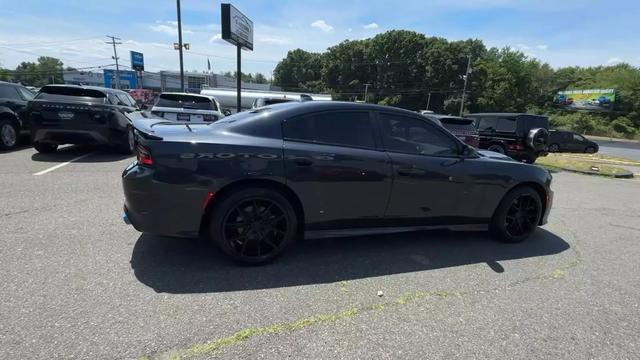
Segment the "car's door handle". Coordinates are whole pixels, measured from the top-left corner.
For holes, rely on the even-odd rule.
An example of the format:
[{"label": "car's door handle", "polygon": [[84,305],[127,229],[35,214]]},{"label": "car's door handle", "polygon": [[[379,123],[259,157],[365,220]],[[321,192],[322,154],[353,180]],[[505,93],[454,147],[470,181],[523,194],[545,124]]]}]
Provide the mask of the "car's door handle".
[{"label": "car's door handle", "polygon": [[310,166],[313,164],[312,160],[308,159],[296,159],[295,161],[296,165],[301,166]]},{"label": "car's door handle", "polygon": [[425,174],[425,170],[414,167],[406,167],[404,168],[399,168],[397,169],[397,173],[402,176],[421,175]]}]

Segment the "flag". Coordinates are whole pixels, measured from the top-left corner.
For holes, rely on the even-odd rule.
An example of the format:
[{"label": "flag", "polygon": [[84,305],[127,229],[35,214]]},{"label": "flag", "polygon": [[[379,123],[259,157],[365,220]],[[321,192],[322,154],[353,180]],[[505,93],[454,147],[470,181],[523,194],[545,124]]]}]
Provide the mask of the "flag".
[{"label": "flag", "polygon": [[208,71],[211,71],[211,65],[208,57],[207,60],[207,65]]}]

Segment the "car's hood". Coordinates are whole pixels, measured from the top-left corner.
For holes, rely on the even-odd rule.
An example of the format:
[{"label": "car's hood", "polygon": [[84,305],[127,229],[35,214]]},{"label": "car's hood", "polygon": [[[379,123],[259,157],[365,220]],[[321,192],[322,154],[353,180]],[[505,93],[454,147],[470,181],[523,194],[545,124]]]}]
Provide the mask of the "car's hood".
[{"label": "car's hood", "polygon": [[518,162],[518,161],[506,155],[497,152],[485,150],[482,150],[478,149],[477,152],[481,157],[488,158],[495,160],[509,161],[514,162]]}]

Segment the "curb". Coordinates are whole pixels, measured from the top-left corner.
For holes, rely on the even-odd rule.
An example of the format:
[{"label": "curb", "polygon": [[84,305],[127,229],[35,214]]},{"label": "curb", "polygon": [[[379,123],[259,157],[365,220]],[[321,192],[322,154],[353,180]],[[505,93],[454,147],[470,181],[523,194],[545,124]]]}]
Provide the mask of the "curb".
[{"label": "curb", "polygon": [[634,174],[629,171],[624,172],[626,173],[616,174],[605,174],[597,172],[584,171],[572,169],[569,169],[561,167],[557,167],[557,168],[562,170],[563,171],[582,174],[600,176],[616,178],[625,179],[629,179],[634,178]]}]

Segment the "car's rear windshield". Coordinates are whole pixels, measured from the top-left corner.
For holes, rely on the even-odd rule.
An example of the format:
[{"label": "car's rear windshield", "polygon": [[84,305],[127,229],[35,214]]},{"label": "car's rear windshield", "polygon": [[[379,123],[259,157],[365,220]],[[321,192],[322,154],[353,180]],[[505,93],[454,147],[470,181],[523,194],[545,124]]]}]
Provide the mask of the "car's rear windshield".
[{"label": "car's rear windshield", "polygon": [[105,93],[98,90],[79,87],[51,86],[45,86],[40,91],[35,98],[38,99],[53,101],[79,101],[96,103],[100,103],[102,104],[107,102],[107,98]]},{"label": "car's rear windshield", "polygon": [[451,117],[452,118],[445,117],[441,117],[443,118],[439,118],[442,124],[457,125],[472,125],[474,120],[472,119],[459,118],[455,118]]},{"label": "car's rear windshield", "polygon": [[282,103],[291,102],[295,100],[289,99],[277,99],[273,98],[275,99],[265,99],[264,101],[264,105],[270,105]]},{"label": "car's rear windshield", "polygon": [[186,108],[204,110],[211,110],[218,111],[217,107],[214,101],[209,98],[202,96],[197,96],[181,94],[160,94],[155,106],[161,107],[178,108]]}]

